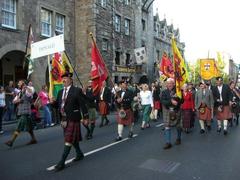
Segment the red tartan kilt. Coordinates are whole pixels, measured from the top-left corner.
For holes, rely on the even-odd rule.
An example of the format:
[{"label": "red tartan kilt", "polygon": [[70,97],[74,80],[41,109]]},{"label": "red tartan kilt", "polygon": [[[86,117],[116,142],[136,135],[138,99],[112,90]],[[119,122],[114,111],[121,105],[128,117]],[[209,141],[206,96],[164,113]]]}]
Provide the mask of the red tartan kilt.
[{"label": "red tartan kilt", "polygon": [[232,114],[231,111],[230,106],[223,106],[223,111],[221,112],[218,111],[217,108],[215,109],[216,117],[217,120],[226,120],[232,118]]},{"label": "red tartan kilt", "polygon": [[81,132],[80,123],[79,121],[77,122],[68,121],[67,127],[64,130],[64,138],[65,142],[67,142],[73,144],[74,142],[78,142],[82,140]]},{"label": "red tartan kilt", "polygon": [[158,109],[157,110],[161,109],[161,105],[160,101],[154,101],[154,109]]},{"label": "red tartan kilt", "polygon": [[100,115],[108,115],[109,114],[107,102],[106,104],[104,101],[100,101],[99,104],[99,111]]},{"label": "red tartan kilt", "polygon": [[124,119],[120,118],[118,112],[117,115],[117,120],[118,124],[127,125],[129,125],[133,123],[134,121],[133,111],[131,109],[127,109],[126,111],[125,109],[126,115],[126,117]]}]

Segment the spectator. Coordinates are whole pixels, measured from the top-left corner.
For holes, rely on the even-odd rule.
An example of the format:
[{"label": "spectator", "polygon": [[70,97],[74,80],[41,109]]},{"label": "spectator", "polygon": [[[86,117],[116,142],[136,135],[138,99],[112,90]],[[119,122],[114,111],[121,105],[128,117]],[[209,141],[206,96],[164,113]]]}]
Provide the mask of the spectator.
[{"label": "spectator", "polygon": [[9,85],[5,88],[6,102],[6,112],[4,116],[4,120],[7,121],[11,121],[13,117],[14,113],[14,107],[13,100],[15,95],[14,90],[14,86],[13,81],[9,81]]},{"label": "spectator", "polygon": [[2,120],[4,109],[6,105],[5,98],[5,94],[4,89],[1,85],[0,87],[0,134],[3,134],[4,133],[2,129]]}]

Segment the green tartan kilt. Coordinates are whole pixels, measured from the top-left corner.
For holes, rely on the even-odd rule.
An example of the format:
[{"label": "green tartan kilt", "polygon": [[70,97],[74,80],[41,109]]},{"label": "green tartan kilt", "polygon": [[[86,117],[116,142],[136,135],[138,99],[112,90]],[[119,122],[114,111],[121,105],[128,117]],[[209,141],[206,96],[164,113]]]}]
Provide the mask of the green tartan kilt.
[{"label": "green tartan kilt", "polygon": [[29,131],[33,129],[31,116],[29,115],[20,115],[20,117],[16,120],[18,120],[17,129],[17,131]]},{"label": "green tartan kilt", "polygon": [[89,116],[89,120],[96,120],[96,109],[94,108],[89,108],[88,110]]}]

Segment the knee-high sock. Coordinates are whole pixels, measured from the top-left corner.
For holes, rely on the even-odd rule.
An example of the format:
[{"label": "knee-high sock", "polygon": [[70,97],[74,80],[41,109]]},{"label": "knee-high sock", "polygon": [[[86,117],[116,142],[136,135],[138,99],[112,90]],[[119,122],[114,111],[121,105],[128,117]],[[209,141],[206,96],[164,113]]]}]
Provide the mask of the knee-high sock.
[{"label": "knee-high sock", "polygon": [[146,123],[145,121],[142,121],[142,126],[140,127],[144,128]]},{"label": "knee-high sock", "polygon": [[205,130],[204,125],[204,121],[203,120],[199,120],[200,125],[201,129]]},{"label": "knee-high sock", "polygon": [[123,130],[124,126],[122,124],[118,124],[118,133],[119,137],[122,137]]},{"label": "knee-high sock", "polygon": [[84,124],[82,125],[86,128],[87,132],[87,137],[89,135],[90,131],[89,127],[87,126],[89,125]]},{"label": "knee-high sock", "polygon": [[80,142],[75,142],[73,145],[74,149],[75,147],[76,155],[78,156],[82,156],[83,154],[83,153],[80,148],[79,143]]},{"label": "knee-high sock", "polygon": [[155,108],[154,113],[155,119],[159,118],[158,117],[158,110],[156,109]]},{"label": "knee-high sock", "polygon": [[17,131],[15,131],[12,136],[11,141],[13,143],[19,135],[21,133]]},{"label": "knee-high sock", "polygon": [[221,128],[221,122],[222,124],[221,120],[217,120],[218,128]]},{"label": "knee-high sock", "polygon": [[171,143],[171,129],[169,128],[165,128],[164,133],[164,135],[166,143]]},{"label": "knee-high sock", "polygon": [[223,122],[224,126],[224,130],[227,130],[228,122],[228,120],[224,120]]},{"label": "knee-high sock", "polygon": [[61,161],[57,164],[64,165],[67,157],[70,152],[71,148],[71,144],[67,143],[65,143],[64,149],[61,160],[59,160]]},{"label": "knee-high sock", "polygon": [[133,123],[129,125],[129,132],[133,132],[134,123]]},{"label": "knee-high sock", "polygon": [[95,127],[95,123],[91,123],[90,130],[90,134],[93,135],[93,132]]}]

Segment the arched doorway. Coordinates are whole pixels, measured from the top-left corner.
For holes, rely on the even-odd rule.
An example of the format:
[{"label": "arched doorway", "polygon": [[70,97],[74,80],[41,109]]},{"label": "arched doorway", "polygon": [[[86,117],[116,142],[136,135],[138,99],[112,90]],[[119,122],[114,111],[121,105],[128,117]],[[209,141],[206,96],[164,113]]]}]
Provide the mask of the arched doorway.
[{"label": "arched doorway", "polygon": [[6,86],[10,80],[14,80],[12,81],[16,82],[21,79],[26,79],[27,77],[27,69],[23,70],[23,65],[25,54],[24,52],[18,50],[14,50],[12,51],[11,51],[2,56],[0,60],[0,84]]}]

